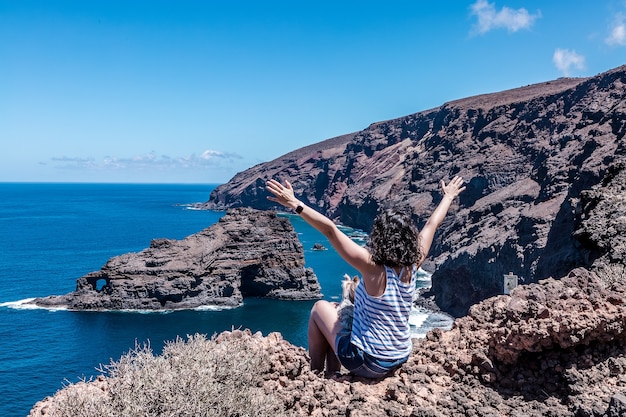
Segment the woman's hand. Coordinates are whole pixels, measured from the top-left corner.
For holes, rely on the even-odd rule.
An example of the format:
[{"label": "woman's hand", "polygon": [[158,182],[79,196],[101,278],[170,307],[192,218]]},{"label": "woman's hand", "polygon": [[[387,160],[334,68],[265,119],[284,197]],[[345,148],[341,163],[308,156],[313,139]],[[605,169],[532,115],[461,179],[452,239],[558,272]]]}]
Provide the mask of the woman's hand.
[{"label": "woman's hand", "polygon": [[278,203],[284,206],[289,208],[294,209],[300,204],[299,200],[295,197],[293,189],[289,181],[285,180],[284,185],[277,181],[272,179],[266,182],[266,190],[275,196],[268,196],[267,199],[274,202]]},{"label": "woman's hand", "polygon": [[460,176],[456,176],[446,185],[442,179],[440,182],[444,196],[447,196],[453,199],[455,197],[467,188],[464,186],[462,186],[464,182]]}]

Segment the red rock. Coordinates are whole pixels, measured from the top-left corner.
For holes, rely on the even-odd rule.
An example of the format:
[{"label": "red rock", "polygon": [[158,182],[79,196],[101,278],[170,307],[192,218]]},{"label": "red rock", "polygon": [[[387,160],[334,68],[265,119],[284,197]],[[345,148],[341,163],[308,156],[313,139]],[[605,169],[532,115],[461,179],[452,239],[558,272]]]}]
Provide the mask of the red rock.
[{"label": "red rock", "polygon": [[[440,197],[439,181],[459,174],[467,180],[467,189],[452,208],[436,237],[427,266],[433,273],[431,294],[440,308],[456,316],[464,316],[475,302],[502,293],[503,275],[512,272],[526,284],[550,277],[561,277],[577,266],[591,268],[606,280],[625,274],[626,254],[624,200],[617,194],[600,204],[597,197],[625,186],[620,163],[626,159],[626,65],[589,78],[564,78],[510,90],[453,101],[433,109],[391,120],[374,123],[364,130],[311,145],[242,172],[214,190],[206,207],[217,208],[244,206],[272,208],[264,188],[266,178],[289,179],[299,197],[312,206],[345,225],[368,230],[378,209],[389,204],[410,206],[416,214],[416,221],[421,224],[433,210]],[[600,224],[590,217],[604,216]]]}]

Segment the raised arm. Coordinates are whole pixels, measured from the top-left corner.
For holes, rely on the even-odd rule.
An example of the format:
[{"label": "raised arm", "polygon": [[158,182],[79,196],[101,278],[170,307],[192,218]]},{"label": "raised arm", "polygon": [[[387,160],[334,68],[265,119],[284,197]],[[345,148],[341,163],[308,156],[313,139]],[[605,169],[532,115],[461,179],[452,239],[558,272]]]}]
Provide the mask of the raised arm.
[{"label": "raised arm", "polygon": [[295,210],[302,206],[302,211],[298,210],[300,215],[306,222],[319,231],[329,240],[331,244],[341,257],[353,267],[363,274],[368,271],[373,265],[369,252],[364,248],[360,246],[338,229],[334,222],[312,208],[307,206],[295,197],[293,189],[290,183],[286,180],[283,184],[273,179],[266,182],[266,189],[274,196],[268,196],[267,198],[295,211]]},{"label": "raised arm", "polygon": [[467,188],[463,186],[463,178],[456,176],[446,185],[442,179],[440,183],[442,188],[443,196],[442,200],[427,221],[425,225],[419,233],[422,258],[419,263],[421,265],[427,256],[433,241],[435,232],[442,222],[446,215],[454,198]]}]

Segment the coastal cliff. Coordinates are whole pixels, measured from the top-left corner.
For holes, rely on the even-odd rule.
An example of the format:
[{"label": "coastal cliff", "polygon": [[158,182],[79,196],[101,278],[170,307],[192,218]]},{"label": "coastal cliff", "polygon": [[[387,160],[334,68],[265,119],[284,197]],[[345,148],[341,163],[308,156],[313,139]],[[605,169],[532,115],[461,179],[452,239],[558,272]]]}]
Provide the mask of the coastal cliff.
[{"label": "coastal cliff", "polygon": [[[340,222],[367,230],[378,208],[390,204],[407,204],[423,222],[439,200],[438,180],[462,174],[469,186],[444,222],[431,253],[432,295],[440,307],[459,316],[449,331],[434,330],[415,342],[409,360],[391,376],[377,382],[351,376],[344,371],[334,375],[313,374],[306,351],[283,340],[280,334],[260,335],[242,329],[224,333],[208,342],[226,358],[243,351],[256,356],[255,368],[247,371],[246,388],[237,385],[228,392],[250,393],[265,406],[258,415],[303,416],[389,416],[434,417],[463,416],[498,417],[614,417],[626,415],[626,66],[587,79],[562,79],[508,91],[455,101],[429,111],[373,125],[363,131],[321,142],[245,171],[215,190],[205,208],[223,208],[248,205],[269,210],[264,184],[267,178],[290,179],[300,198]],[[120,416],[116,405],[130,382],[116,375],[101,375],[96,381],[73,384],[34,405],[29,417],[52,415],[76,404],[97,404]],[[146,401],[131,397],[132,406],[157,407],[154,413],[139,412],[133,415],[198,415],[173,406],[192,402],[204,411],[211,402],[199,402],[195,391],[180,390],[178,401],[170,401],[171,391],[158,391],[180,374],[145,372],[154,379],[137,391]],[[192,357],[183,348],[183,353],[160,357],[160,362],[177,366],[182,356],[202,370],[217,369],[215,359],[207,360],[204,354]],[[502,296],[502,276],[509,271],[519,276],[521,285]],[[227,376],[232,369],[225,367],[220,373]],[[222,389],[226,377],[216,382]],[[206,398],[213,402],[219,393]]]},{"label": "coastal cliff", "polygon": [[[562,277],[575,267],[588,267],[608,282],[613,280],[626,260],[623,250],[614,250],[613,246],[599,246],[593,241],[598,235],[590,218],[606,215],[610,204],[596,204],[597,197],[613,178],[618,190],[626,154],[626,65],[589,78],[564,78],[510,90],[452,101],[436,108],[396,119],[372,124],[364,130],[318,143],[248,169],[214,190],[204,208],[222,208],[240,206],[273,208],[266,198],[264,183],[268,178],[289,179],[298,197],[340,223],[368,231],[379,208],[387,206],[408,206],[415,212],[418,225],[423,224],[441,198],[439,182],[460,174],[467,182],[467,189],[453,207],[438,232],[425,268],[433,272],[431,296],[440,308],[458,317],[466,314],[474,303],[503,292],[503,275],[512,272],[525,284],[551,277]],[[601,228],[619,236],[624,227],[623,216],[604,216]],[[612,199],[623,207],[623,198]]]},{"label": "coastal cliff", "polygon": [[235,307],[240,305],[245,297],[265,297],[283,299],[316,299],[321,297],[320,288],[317,278],[311,268],[305,268],[303,248],[289,220],[271,211],[261,211],[248,208],[229,209],[220,220],[209,228],[180,240],[166,239],[154,239],[149,248],[137,253],[130,253],[112,258],[98,271],[90,273],[78,279],[75,291],[69,294],[35,299],[32,303],[46,307],[65,307],[72,310],[163,310],[211,307]]}]

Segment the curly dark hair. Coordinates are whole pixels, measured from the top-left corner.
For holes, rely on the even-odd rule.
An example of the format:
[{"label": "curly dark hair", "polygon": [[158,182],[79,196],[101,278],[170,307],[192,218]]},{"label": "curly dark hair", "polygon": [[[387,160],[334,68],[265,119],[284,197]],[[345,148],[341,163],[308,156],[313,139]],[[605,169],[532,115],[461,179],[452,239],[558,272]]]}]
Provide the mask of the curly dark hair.
[{"label": "curly dark hair", "polygon": [[371,254],[373,262],[380,265],[386,265],[391,267],[408,266],[416,264],[422,257],[419,241],[419,233],[410,215],[405,211],[401,211],[393,209],[386,209],[378,214],[376,218],[368,240],[367,247]]}]

